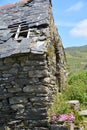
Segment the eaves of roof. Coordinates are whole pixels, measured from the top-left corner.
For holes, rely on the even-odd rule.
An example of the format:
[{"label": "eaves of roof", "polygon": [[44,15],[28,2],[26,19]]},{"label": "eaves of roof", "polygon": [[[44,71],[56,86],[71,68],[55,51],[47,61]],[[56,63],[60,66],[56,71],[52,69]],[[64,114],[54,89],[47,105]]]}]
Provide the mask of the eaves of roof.
[{"label": "eaves of roof", "polygon": [[28,1],[31,1],[29,0],[20,0],[20,1],[13,3],[11,3],[0,6],[0,10],[1,9],[7,8],[18,4],[24,3]]}]

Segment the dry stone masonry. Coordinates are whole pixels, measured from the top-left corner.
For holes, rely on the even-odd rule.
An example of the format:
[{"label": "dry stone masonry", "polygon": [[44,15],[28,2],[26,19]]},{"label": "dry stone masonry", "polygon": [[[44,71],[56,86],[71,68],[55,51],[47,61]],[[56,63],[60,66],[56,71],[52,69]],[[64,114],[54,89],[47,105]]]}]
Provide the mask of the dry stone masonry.
[{"label": "dry stone masonry", "polygon": [[62,44],[61,39],[54,24],[54,21],[52,15],[52,6],[50,0],[29,0],[23,1],[23,0],[15,4],[7,5],[0,7],[0,130],[49,130],[48,119],[48,110],[52,103],[53,98],[54,94],[58,91],[62,91],[64,89],[64,85],[66,80],[65,75],[65,59],[64,50]]}]

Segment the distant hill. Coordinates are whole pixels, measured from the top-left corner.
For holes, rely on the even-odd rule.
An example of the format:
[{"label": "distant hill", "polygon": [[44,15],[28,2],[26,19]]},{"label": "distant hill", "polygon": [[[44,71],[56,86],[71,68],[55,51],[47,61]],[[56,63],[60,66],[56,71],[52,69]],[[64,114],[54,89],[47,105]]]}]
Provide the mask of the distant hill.
[{"label": "distant hill", "polygon": [[80,70],[87,69],[87,45],[83,46],[77,47],[73,47],[65,48],[66,57],[67,61],[67,70],[70,72],[79,71]]}]

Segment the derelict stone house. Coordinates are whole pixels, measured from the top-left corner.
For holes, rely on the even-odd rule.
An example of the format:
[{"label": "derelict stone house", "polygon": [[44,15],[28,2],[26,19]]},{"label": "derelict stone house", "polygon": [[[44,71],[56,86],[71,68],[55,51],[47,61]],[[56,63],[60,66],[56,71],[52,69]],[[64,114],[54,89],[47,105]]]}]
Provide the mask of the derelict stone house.
[{"label": "derelict stone house", "polygon": [[0,7],[0,130],[2,129],[4,130],[4,125],[6,130],[46,130],[48,120],[47,116],[47,112],[52,101],[53,95],[56,91],[60,91],[64,88],[65,76],[65,66],[64,68],[65,60],[64,51],[60,37],[54,24],[52,13],[52,7],[51,0],[22,0],[20,2],[3,6]]}]

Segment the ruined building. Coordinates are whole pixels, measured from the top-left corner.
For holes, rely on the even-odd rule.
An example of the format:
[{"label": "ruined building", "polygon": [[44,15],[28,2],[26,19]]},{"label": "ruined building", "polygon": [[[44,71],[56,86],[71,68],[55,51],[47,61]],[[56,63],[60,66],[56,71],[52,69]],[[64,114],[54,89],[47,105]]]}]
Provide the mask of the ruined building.
[{"label": "ruined building", "polygon": [[64,87],[65,81],[65,59],[63,46],[60,37],[54,24],[52,13],[52,7],[51,0],[23,0],[16,3],[0,6],[0,130],[49,130],[48,125],[48,110],[52,102],[53,96],[57,91],[61,91]]}]

